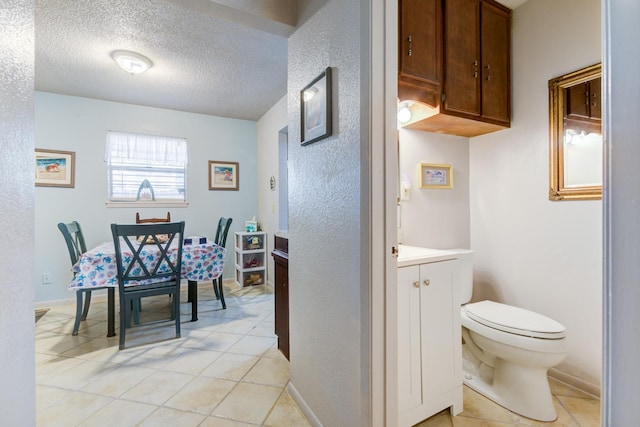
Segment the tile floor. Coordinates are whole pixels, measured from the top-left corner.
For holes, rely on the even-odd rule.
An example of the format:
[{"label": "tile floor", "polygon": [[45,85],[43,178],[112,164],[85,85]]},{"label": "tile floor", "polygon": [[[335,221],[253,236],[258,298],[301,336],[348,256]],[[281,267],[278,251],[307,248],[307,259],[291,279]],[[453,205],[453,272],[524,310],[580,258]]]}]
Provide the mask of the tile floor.
[{"label": "tile floor", "polygon": [[[199,321],[190,323],[190,303],[182,303],[182,339],[170,339],[174,333],[173,324],[163,322],[127,331],[127,349],[118,351],[118,337],[106,338],[106,298],[94,300],[87,320],[81,324],[79,336],[71,336],[75,303],[54,306],[36,324],[36,371],[37,425],[43,427],[64,426],[195,426],[236,427],[249,426],[306,427],[310,425],[285,389],[289,379],[289,363],[275,347],[272,288],[264,286],[241,289],[225,285],[227,311],[214,299],[211,282],[199,285]],[[481,427],[544,426],[599,427],[599,399],[551,380],[558,419],[551,423],[538,423],[512,413],[465,387],[464,392],[464,411],[454,418],[444,411],[419,424],[419,427]],[[169,306],[167,296],[143,300],[143,320],[165,317]],[[181,300],[186,301],[185,291]]]},{"label": "tile floor", "polygon": [[[190,322],[190,303],[181,303],[182,334],[180,339],[171,339],[175,334],[173,323],[160,322],[127,331],[127,349],[118,351],[118,337],[106,338],[106,299],[95,296],[87,320],[81,323],[78,336],[71,336],[76,303],[53,306],[36,324],[36,399],[37,425],[44,427],[65,426],[214,426],[219,427],[264,426],[279,426],[306,427],[310,425],[289,395],[285,388],[289,380],[289,363],[275,347],[273,290],[265,286],[242,289],[225,287],[227,310],[222,310],[220,303],[213,298],[213,289],[210,282],[199,285],[198,322]],[[169,308],[168,296],[143,299],[142,320],[155,320],[166,316]],[[181,299],[186,302],[186,286]]]}]

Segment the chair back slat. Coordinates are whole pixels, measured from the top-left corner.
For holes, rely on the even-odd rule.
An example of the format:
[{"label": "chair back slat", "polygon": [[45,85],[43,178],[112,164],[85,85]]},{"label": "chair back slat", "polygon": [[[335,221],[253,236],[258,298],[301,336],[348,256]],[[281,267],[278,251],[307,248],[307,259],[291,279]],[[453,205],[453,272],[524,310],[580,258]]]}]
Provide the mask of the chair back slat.
[{"label": "chair back slat", "polygon": [[69,223],[59,223],[58,227],[64,237],[69,253],[72,266],[76,264],[81,255],[87,251],[85,241],[82,230],[79,223],[76,221]]},{"label": "chair back slat", "polygon": [[232,218],[221,217],[219,220],[215,237],[214,242],[220,246],[225,247],[226,243],[227,236],[230,226],[232,222]]},{"label": "chair back slat", "polygon": [[111,224],[116,252],[119,286],[123,287],[132,282],[159,280],[179,280],[180,276],[183,245],[184,222],[174,223],[124,224]]}]

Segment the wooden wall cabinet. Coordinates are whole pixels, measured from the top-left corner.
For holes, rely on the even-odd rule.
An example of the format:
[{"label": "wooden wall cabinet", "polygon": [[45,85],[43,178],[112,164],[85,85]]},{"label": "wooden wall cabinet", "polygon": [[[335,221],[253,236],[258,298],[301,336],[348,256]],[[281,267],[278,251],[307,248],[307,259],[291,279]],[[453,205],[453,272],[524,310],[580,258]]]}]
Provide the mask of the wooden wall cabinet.
[{"label": "wooden wall cabinet", "polygon": [[400,101],[419,101],[412,109],[412,119],[404,126],[408,128],[471,137],[510,127],[510,10],[492,0],[399,0],[399,63],[398,92]]}]

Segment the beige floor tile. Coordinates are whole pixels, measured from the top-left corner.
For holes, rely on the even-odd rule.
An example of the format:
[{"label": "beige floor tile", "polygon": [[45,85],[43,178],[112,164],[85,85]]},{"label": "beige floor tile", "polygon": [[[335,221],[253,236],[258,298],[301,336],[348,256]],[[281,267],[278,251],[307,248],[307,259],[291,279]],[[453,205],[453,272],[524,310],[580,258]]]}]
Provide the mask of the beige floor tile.
[{"label": "beige floor tile", "polygon": [[155,369],[151,369],[139,367],[121,366],[117,366],[112,369],[101,376],[94,379],[84,386],[83,391],[113,397],[119,397],[141,381],[157,372]]},{"label": "beige floor tile", "polygon": [[37,363],[35,368],[36,372],[36,384],[43,384],[52,378],[70,370],[85,362],[85,360],[65,357],[54,357],[38,364]]},{"label": "beige floor tile", "polygon": [[242,379],[246,374],[255,364],[260,359],[256,356],[251,356],[229,353],[224,353],[212,364],[201,373],[202,375],[207,376],[238,381]]},{"label": "beige floor tile", "polygon": [[202,348],[204,349],[223,352],[226,351],[234,345],[241,339],[243,338],[243,335],[215,331],[203,339],[198,346],[198,348]]},{"label": "beige floor tile", "polygon": [[178,346],[166,345],[161,345],[167,343],[161,343],[163,344],[143,347],[132,348],[119,351],[132,356],[129,362],[127,362],[127,366],[138,366],[153,369],[160,369],[172,361],[176,357],[180,355],[187,350]]},{"label": "beige floor tile", "polygon": [[141,427],[186,427],[199,426],[206,417],[205,415],[188,412],[170,408],[160,407],[156,411],[146,418],[143,422],[138,425]]},{"label": "beige floor tile", "polygon": [[453,427],[507,427],[516,426],[517,424],[513,423],[497,421],[483,419],[462,417],[463,416],[457,416],[452,419],[453,423]]},{"label": "beige floor tile", "polygon": [[556,412],[558,416],[556,420],[552,422],[541,422],[529,419],[525,417],[517,416],[518,425],[524,426],[549,427],[580,427],[579,425],[564,407],[560,403],[557,397],[554,397],[554,405]]},{"label": "beige floor tile", "polygon": [[281,395],[273,408],[264,424],[265,426],[274,427],[279,427],[283,426],[292,427],[310,427],[311,425],[297,406],[287,391],[285,390]]},{"label": "beige floor tile", "polygon": [[114,400],[96,412],[77,426],[82,427],[132,427],[137,425],[158,408],[156,406],[147,404],[123,400]]},{"label": "beige floor tile", "polygon": [[112,369],[117,365],[111,363],[99,362],[87,360],[83,360],[81,363],[71,369],[65,371],[58,375],[54,376],[41,384],[75,390],[79,390],[96,378],[101,376]]},{"label": "beige floor tile", "polygon": [[280,359],[266,358],[262,357],[241,381],[245,382],[283,387],[288,383],[290,376],[289,367],[289,363]]},{"label": "beige floor tile", "polygon": [[38,353],[42,353],[59,355],[79,345],[91,340],[93,338],[78,335],[77,337],[69,334],[63,335],[56,334],[56,335],[44,338],[37,339],[35,343],[35,351]]},{"label": "beige floor tile", "polygon": [[418,424],[416,427],[452,427],[453,423],[452,418],[448,409],[437,414]]},{"label": "beige floor tile", "polygon": [[[516,419],[516,415],[500,406],[476,392],[465,386],[463,388],[463,401],[464,410],[459,416],[469,418],[480,418],[503,422],[511,423]],[[454,426],[458,427],[455,423],[455,416],[454,419]]]},{"label": "beige floor tile", "polygon": [[265,419],[278,398],[282,390],[281,388],[254,384],[243,383],[239,383],[213,412],[212,415],[255,424],[261,424]]},{"label": "beige floor tile", "polygon": [[227,350],[232,353],[243,354],[247,355],[260,356],[270,348],[274,346],[276,342],[275,338],[260,337],[252,336],[245,336]]},{"label": "beige floor tile", "polygon": [[249,333],[249,335],[256,336],[260,336],[273,338],[276,337],[275,332],[275,326],[273,321],[262,321],[253,328]]},{"label": "beige floor tile", "polygon": [[107,397],[92,395],[80,392],[74,392],[56,402],[56,404],[38,411],[36,415],[37,421],[37,426],[44,427],[67,427],[76,425],[93,414],[112,401],[112,399]]},{"label": "beige floor tile", "polygon": [[36,405],[37,411],[42,410],[54,404],[60,400],[71,395],[76,392],[70,390],[47,386],[41,385],[36,385],[35,392],[36,390]]},{"label": "beige floor tile", "polygon": [[230,319],[220,325],[218,331],[223,332],[233,333],[240,334],[247,334],[255,328],[258,323],[257,319],[237,319],[233,318],[235,319]]},{"label": "beige floor tile", "polygon": [[560,396],[568,396],[579,397],[589,399],[596,399],[596,397],[589,394],[557,380],[550,378],[549,381],[551,391],[553,395]]},{"label": "beige floor tile", "polygon": [[255,427],[255,424],[249,424],[238,421],[230,420],[217,417],[207,417],[203,423],[198,426],[201,427]]},{"label": "beige floor tile", "polygon": [[236,385],[236,382],[222,379],[203,377],[197,377],[178,392],[164,404],[164,406],[187,411],[202,413],[206,415],[210,414],[215,407],[219,404]]},{"label": "beige floor tile", "polygon": [[169,399],[194,378],[195,376],[181,373],[158,371],[145,379],[124,393],[120,398],[134,400],[140,402],[161,405]]},{"label": "beige floor tile", "polygon": [[288,361],[287,360],[283,353],[276,347],[272,347],[264,353],[262,357],[273,358],[280,359],[284,361]]},{"label": "beige floor tile", "polygon": [[183,353],[177,356],[169,363],[163,366],[163,370],[193,374],[199,374],[224,353],[221,352],[204,350],[196,348],[186,348]]},{"label": "beige floor tile", "polygon": [[217,317],[211,317],[204,314],[199,311],[198,321],[194,322],[188,322],[184,321],[185,320],[190,320],[190,314],[188,318],[183,318],[183,321],[181,328],[189,330],[190,329],[196,329],[203,332],[208,332],[210,333],[216,331],[225,320],[221,318]]},{"label": "beige floor tile", "polygon": [[579,423],[580,427],[600,427],[600,401],[595,399],[585,399],[576,397],[564,396],[557,396],[560,402],[575,419]]}]

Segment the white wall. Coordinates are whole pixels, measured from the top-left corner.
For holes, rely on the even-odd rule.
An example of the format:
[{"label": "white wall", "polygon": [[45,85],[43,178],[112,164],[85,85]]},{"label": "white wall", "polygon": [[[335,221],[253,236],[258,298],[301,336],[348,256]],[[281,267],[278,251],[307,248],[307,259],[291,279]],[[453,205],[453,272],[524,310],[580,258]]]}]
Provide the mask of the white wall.
[{"label": "white wall", "polygon": [[528,2],[513,11],[512,103],[513,109],[511,129],[470,139],[471,248],[475,250],[474,300],[489,298],[537,311],[557,320],[566,326],[569,346],[568,358],[558,367],[565,379],[597,392],[601,381],[602,321],[602,201],[549,201],[548,79],[599,62],[601,58],[601,0],[537,0]]},{"label": "white wall", "polygon": [[[403,238],[402,244],[441,249],[469,247],[469,138],[404,129],[399,129],[399,175],[401,181],[408,177],[411,184],[409,201],[400,201],[400,212]],[[421,189],[419,178],[419,163],[450,164],[453,168],[453,189]]]},{"label": "white wall", "polygon": [[34,291],[30,273],[34,267],[34,235],[33,231],[34,203],[33,153],[34,145],[33,81],[34,77],[34,6],[32,0],[10,0],[3,3],[0,16],[0,109],[0,156],[3,162],[0,171],[0,185],[4,191],[0,201],[0,225],[4,231],[0,262],[0,379],[0,410],[3,426],[36,426],[35,407]]},{"label": "white wall", "polygon": [[[258,214],[257,170],[256,148],[257,144],[256,122],[226,118],[46,93],[37,92],[35,109],[36,147],[72,151],[76,152],[75,188],[37,187],[35,216],[36,258],[34,281],[37,301],[75,298],[66,288],[72,277],[69,258],[63,238],[57,227],[58,222],[80,221],[89,248],[111,239],[110,224],[114,222],[135,222],[135,212],[140,212],[143,217],[164,216],[169,209],[173,220],[184,220],[186,224],[185,235],[201,235],[214,239],[219,216],[232,217],[233,221],[227,242],[228,255],[225,266],[224,278],[234,276],[233,231],[244,230],[244,221]],[[188,142],[190,161],[188,168],[187,195],[189,206],[185,208],[109,208],[105,206],[107,195],[107,178],[104,148],[107,130],[112,130],[185,137]],[[239,191],[209,191],[208,186],[208,160],[239,161]],[[42,275],[50,272],[53,284],[42,285]]]},{"label": "white wall", "polygon": [[[289,37],[288,78],[289,167],[289,268],[291,385],[302,400],[302,406],[308,408],[322,425],[335,427],[364,425],[363,416],[368,410],[368,371],[363,375],[363,366],[368,366],[369,355],[361,347],[361,340],[369,338],[361,323],[361,314],[370,308],[361,306],[360,253],[368,249],[361,247],[361,228],[367,229],[369,224],[361,223],[361,209],[369,209],[360,205],[361,145],[360,89],[361,79],[360,56],[360,2],[351,0],[329,0]],[[299,91],[320,74],[327,66],[331,66],[333,75],[333,136],[307,146],[300,146]],[[300,14],[306,17],[306,8],[314,6],[312,1],[299,3]]]},{"label": "white wall", "polygon": [[[267,234],[268,282],[273,283],[273,259],[270,254],[273,248],[275,231],[279,230],[279,186],[283,184],[279,178],[279,132],[287,126],[287,97],[285,96],[279,101],[263,116],[257,121],[257,146],[259,211],[257,218],[262,228]],[[276,177],[276,188],[272,191],[270,187],[270,176]]]}]

